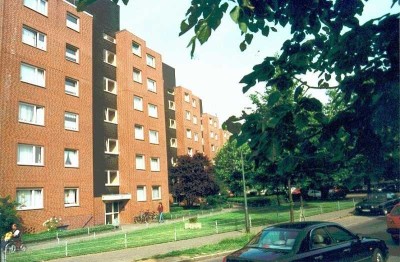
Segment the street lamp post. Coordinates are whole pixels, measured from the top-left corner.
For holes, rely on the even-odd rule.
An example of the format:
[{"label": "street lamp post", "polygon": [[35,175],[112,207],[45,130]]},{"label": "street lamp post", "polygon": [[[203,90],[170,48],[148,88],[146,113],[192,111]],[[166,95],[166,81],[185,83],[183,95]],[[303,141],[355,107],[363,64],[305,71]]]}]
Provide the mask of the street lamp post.
[{"label": "street lamp post", "polygon": [[250,227],[248,210],[247,199],[246,186],[245,177],[244,166],[243,153],[241,149],[241,157],[242,173],[243,187],[244,199],[245,223],[245,227],[246,233],[250,233]]}]

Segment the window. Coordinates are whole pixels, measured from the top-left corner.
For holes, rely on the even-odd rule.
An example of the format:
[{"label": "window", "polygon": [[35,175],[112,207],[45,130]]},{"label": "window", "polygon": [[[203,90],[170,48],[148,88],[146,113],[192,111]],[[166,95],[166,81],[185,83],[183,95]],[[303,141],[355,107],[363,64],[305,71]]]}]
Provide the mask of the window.
[{"label": "window", "polygon": [[69,78],[65,78],[65,93],[70,95],[77,96],[79,95],[79,82],[77,80]]},{"label": "window", "polygon": [[172,88],[168,88],[167,91],[168,94],[173,95],[175,94],[174,89]]},{"label": "window", "polygon": [[117,118],[118,120],[117,111],[117,110],[109,108],[106,108],[105,111],[105,120],[103,121],[116,124],[118,123]]},{"label": "window", "polygon": [[42,106],[34,105],[20,102],[19,105],[19,122],[21,122],[39,125],[44,125],[44,107]]},{"label": "window", "polygon": [[189,147],[187,152],[188,152],[189,157],[190,156],[193,156],[193,149]]},{"label": "window", "polygon": [[77,131],[79,128],[79,118],[78,114],[73,113],[69,112],[65,112],[64,117],[64,126],[66,130],[72,130]]},{"label": "window", "polygon": [[215,146],[212,144],[211,146],[212,152],[215,152]]},{"label": "window", "polygon": [[64,152],[64,166],[67,167],[78,167],[79,165],[79,163],[78,150],[72,149],[65,149]]},{"label": "window", "polygon": [[138,43],[134,42],[132,42],[132,53],[136,55],[141,57],[141,47]]},{"label": "window", "polygon": [[336,243],[350,241],[354,239],[354,236],[350,233],[349,232],[335,226],[327,226],[326,229],[332,238],[335,244]]},{"label": "window", "polygon": [[214,122],[214,127],[217,127],[217,123],[215,119]]},{"label": "window", "polygon": [[104,39],[112,43],[116,43],[116,42],[115,38],[105,33],[103,33],[103,39]]},{"label": "window", "polygon": [[44,153],[44,149],[42,146],[23,144],[18,144],[18,151],[17,164],[22,165],[43,165],[44,161],[43,160]]},{"label": "window", "polygon": [[151,117],[157,118],[158,116],[157,106],[152,104],[148,104],[148,115]]},{"label": "window", "polygon": [[66,54],[66,60],[77,63],[79,62],[79,50],[78,48],[73,46],[69,44],[66,44],[66,51],[65,56]]},{"label": "window", "polygon": [[157,90],[156,83],[155,81],[151,79],[147,79],[147,86],[148,90],[152,92],[156,92]]},{"label": "window", "polygon": [[16,199],[18,203],[18,205],[17,209],[19,210],[36,209],[43,208],[43,189],[17,189],[16,192]]},{"label": "window", "polygon": [[169,107],[169,109],[174,110],[175,110],[175,102],[170,100],[168,101]]},{"label": "window", "polygon": [[212,130],[210,133],[210,137],[213,138],[214,138],[214,132]]},{"label": "window", "polygon": [[184,96],[184,101],[189,102],[190,102],[190,98],[189,93],[186,93],[185,91]]},{"label": "window", "polygon": [[196,141],[200,140],[198,138],[198,133],[194,133],[194,141],[198,142]]},{"label": "window", "polygon": [[43,87],[45,87],[45,70],[41,69],[37,67],[22,63],[21,65],[20,80],[27,83]]},{"label": "window", "polygon": [[150,159],[150,163],[151,171],[160,171],[160,158],[155,157],[151,157]]},{"label": "window", "polygon": [[177,139],[175,138],[171,138],[170,141],[170,146],[176,148],[177,148]]},{"label": "window", "polygon": [[133,70],[133,79],[135,82],[142,83],[142,74],[140,70],[135,68]]},{"label": "window", "polygon": [[215,140],[218,140],[218,136],[219,135],[215,134]]},{"label": "window", "polygon": [[209,118],[209,124],[212,125],[213,123],[213,119],[211,118]]},{"label": "window", "polygon": [[144,140],[144,126],[136,124],[135,127],[135,139]]},{"label": "window", "polygon": [[66,26],[69,28],[79,32],[80,28],[79,21],[79,17],[76,16],[68,12],[67,11],[66,22]]},{"label": "window", "polygon": [[169,119],[169,123],[170,121],[169,126],[169,127],[175,129],[176,127],[176,121],[173,119]]},{"label": "window", "polygon": [[195,107],[196,107],[196,99],[192,99],[192,106]]},{"label": "window", "polygon": [[34,29],[28,27],[24,25],[22,31],[22,42],[31,46],[44,50],[46,50],[46,35]]},{"label": "window", "polygon": [[145,156],[143,155],[136,155],[135,164],[136,162],[136,169],[141,170],[145,170]]},{"label": "window", "polygon": [[137,201],[146,201],[146,186],[137,186]]},{"label": "window", "polygon": [[152,144],[159,144],[159,142],[158,131],[153,130],[149,130],[149,142]]},{"label": "window", "polygon": [[155,68],[155,58],[152,56],[148,54],[146,54],[146,62],[148,66]]},{"label": "window", "polygon": [[191,118],[191,113],[189,111],[185,111],[185,116],[186,120],[189,120],[190,122]]},{"label": "window", "polygon": [[78,206],[79,204],[79,198],[78,189],[76,188],[65,188],[64,191],[64,203],[65,207],[74,206]]},{"label": "window", "polygon": [[136,110],[143,111],[143,99],[141,97],[135,96],[134,97],[134,109]]},{"label": "window", "polygon": [[192,138],[192,134],[191,129],[186,129],[186,137],[190,139]]},{"label": "window", "polygon": [[193,116],[193,124],[197,124],[198,123],[197,116]]},{"label": "window", "polygon": [[105,153],[113,154],[117,154],[119,153],[118,146],[118,140],[114,139],[106,139],[105,148]]},{"label": "window", "polygon": [[65,0],[76,7],[78,3],[79,0]]},{"label": "window", "polygon": [[152,186],[152,200],[160,200],[161,198],[161,186]]},{"label": "window", "polygon": [[103,79],[104,91],[109,92],[115,94],[117,94],[117,82],[115,81],[104,77]]},{"label": "window", "polygon": [[106,175],[106,186],[119,186],[119,172],[115,170],[107,170],[105,171]]},{"label": "window", "polygon": [[110,51],[106,50],[104,50],[103,53],[103,60],[104,62],[114,66],[116,66],[116,55]]},{"label": "window", "polygon": [[46,16],[47,16],[47,0],[24,0],[24,5],[29,8],[34,10]]}]

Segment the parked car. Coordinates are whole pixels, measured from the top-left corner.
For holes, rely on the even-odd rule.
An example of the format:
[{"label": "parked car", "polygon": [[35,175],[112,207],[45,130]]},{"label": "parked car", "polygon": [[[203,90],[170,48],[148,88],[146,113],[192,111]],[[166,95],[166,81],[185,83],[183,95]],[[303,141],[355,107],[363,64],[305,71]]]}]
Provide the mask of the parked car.
[{"label": "parked car", "polygon": [[321,198],[321,192],[322,191],[318,190],[311,189],[307,191],[307,196],[311,198]]},{"label": "parked car", "polygon": [[390,212],[395,205],[400,202],[400,198],[397,197],[395,193],[374,192],[367,195],[367,198],[360,202],[356,204],[355,209],[355,213],[360,215],[361,214],[370,214],[385,215]]},{"label": "parked car", "polygon": [[391,236],[393,240],[396,244],[399,244],[400,236],[400,203],[393,207],[393,208],[389,214],[387,214],[386,218],[387,228],[387,232],[392,235]]},{"label": "parked car", "polygon": [[343,261],[386,261],[388,258],[388,248],[383,240],[365,237],[361,238],[338,224],[332,222],[328,222],[304,221],[306,222],[285,223],[267,227],[260,232],[247,244],[242,248],[225,257],[223,261],[227,262],[240,261]]},{"label": "parked car", "polygon": [[[329,189],[328,196],[329,199],[338,199],[345,198],[347,194],[347,189],[339,187],[335,187],[331,189]],[[307,196],[311,198],[320,199],[322,196],[322,194],[320,190],[311,189],[307,191]]]}]

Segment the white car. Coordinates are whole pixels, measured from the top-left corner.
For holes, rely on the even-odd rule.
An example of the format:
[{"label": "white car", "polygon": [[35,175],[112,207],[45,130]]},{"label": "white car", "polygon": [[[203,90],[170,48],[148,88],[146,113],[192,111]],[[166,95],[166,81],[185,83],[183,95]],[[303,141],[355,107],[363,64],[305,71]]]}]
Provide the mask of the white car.
[{"label": "white car", "polygon": [[307,195],[312,198],[321,198],[321,191],[319,190],[310,189],[309,191],[308,189]]}]

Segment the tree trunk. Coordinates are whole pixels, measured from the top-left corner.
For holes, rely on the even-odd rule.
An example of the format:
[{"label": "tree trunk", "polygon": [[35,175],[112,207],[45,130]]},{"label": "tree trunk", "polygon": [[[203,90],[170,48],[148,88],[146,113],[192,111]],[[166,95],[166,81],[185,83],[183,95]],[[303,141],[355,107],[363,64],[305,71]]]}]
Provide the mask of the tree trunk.
[{"label": "tree trunk", "polygon": [[290,222],[293,223],[294,221],[294,206],[293,199],[291,191],[291,179],[289,176],[288,183],[288,192],[290,208]]},{"label": "tree trunk", "polygon": [[280,202],[280,196],[279,192],[276,193],[277,201],[277,205],[280,206],[281,205]]}]

